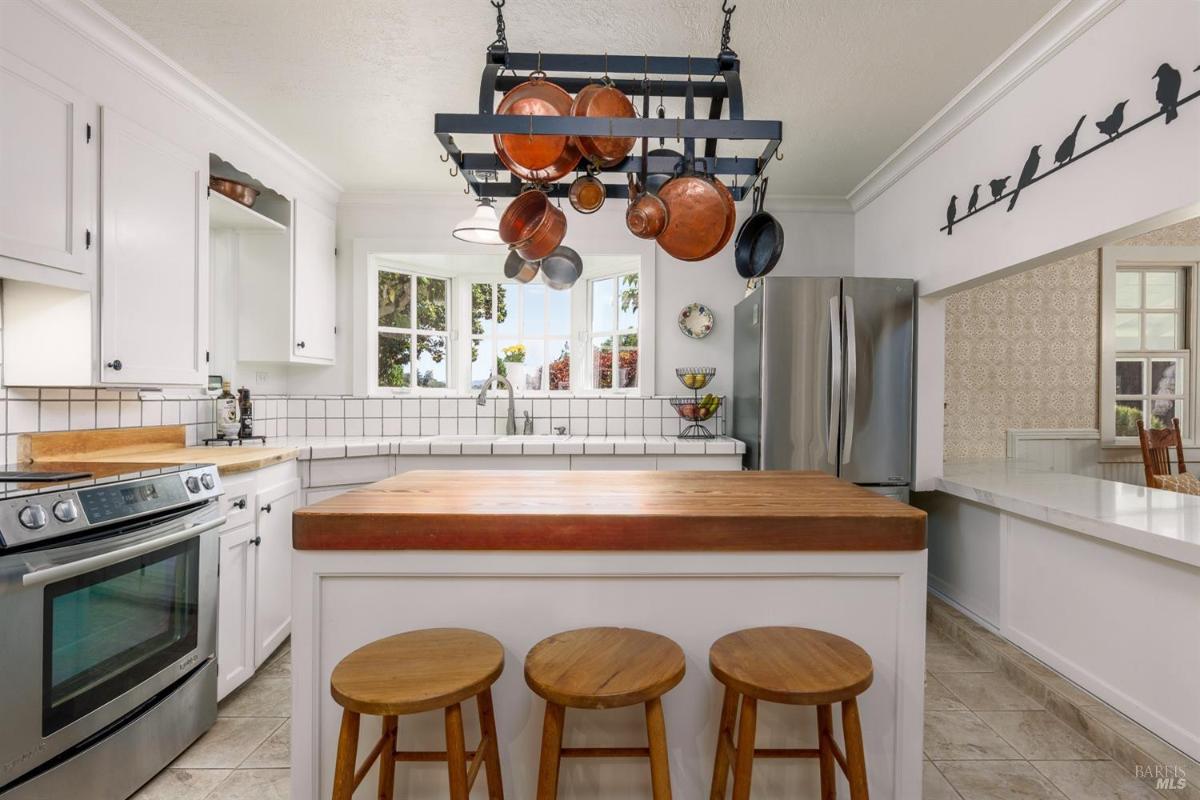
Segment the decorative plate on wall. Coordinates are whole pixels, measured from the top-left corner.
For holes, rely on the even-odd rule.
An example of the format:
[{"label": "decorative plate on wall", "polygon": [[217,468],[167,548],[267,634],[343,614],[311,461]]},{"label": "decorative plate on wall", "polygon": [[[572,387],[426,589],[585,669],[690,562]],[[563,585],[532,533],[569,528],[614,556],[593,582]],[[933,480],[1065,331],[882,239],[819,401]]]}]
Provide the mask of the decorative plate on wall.
[{"label": "decorative plate on wall", "polygon": [[701,339],[707,336],[712,330],[714,323],[714,318],[710,309],[705,305],[698,303],[692,303],[682,309],[678,318],[678,324],[681,331],[692,339]]}]

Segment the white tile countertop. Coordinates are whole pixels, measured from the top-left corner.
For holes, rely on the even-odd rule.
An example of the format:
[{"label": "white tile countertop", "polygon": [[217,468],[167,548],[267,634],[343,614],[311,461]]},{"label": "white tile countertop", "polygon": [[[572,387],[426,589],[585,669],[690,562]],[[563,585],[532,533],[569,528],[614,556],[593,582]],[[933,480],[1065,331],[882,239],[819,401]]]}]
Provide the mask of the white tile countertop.
[{"label": "white tile countertop", "polygon": [[640,455],[737,455],[745,452],[744,442],[723,436],[708,440],[690,440],[661,436],[616,436],[610,437],[531,435],[442,435],[422,437],[273,437],[267,440],[267,447],[293,447],[299,449],[299,460],[324,459],[382,455]]},{"label": "white tile countertop", "polygon": [[1009,459],[945,464],[943,477],[938,479],[937,488],[946,493],[1128,547],[1194,566],[1200,566],[1200,497],[1067,473],[1049,471]]}]

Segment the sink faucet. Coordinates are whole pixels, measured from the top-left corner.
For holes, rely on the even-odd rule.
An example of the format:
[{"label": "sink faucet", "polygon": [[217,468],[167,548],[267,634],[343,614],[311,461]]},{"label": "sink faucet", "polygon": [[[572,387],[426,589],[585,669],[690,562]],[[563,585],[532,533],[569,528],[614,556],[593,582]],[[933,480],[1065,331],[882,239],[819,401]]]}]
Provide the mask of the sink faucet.
[{"label": "sink faucet", "polygon": [[483,384],[477,398],[477,405],[481,406],[485,405],[487,391],[494,383],[507,390],[508,402],[506,429],[506,435],[516,435],[514,394],[512,384],[506,377],[493,372]]},{"label": "sink faucet", "polygon": [[534,432],[533,420],[529,411],[523,411],[524,416],[523,433],[525,435],[532,435]]}]

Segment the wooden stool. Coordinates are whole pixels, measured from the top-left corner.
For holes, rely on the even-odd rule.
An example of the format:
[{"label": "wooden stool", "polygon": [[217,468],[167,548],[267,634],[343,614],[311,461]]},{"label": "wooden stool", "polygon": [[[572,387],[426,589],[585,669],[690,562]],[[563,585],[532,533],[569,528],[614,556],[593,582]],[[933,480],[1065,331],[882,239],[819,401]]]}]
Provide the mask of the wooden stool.
[{"label": "wooden stool", "polygon": [[[640,756],[649,757],[654,800],[668,800],[671,796],[666,734],[661,696],[678,684],[685,674],[685,660],[681,648],[668,638],[638,629],[599,627],[569,631],[546,638],[531,649],[525,660],[525,676],[528,686],[546,701],[536,800],[553,800],[557,795],[559,765],[561,757],[621,757]],[[629,706],[644,702],[649,747],[562,748],[565,708],[604,709]]]},{"label": "wooden stool", "polygon": [[[448,628],[411,631],[382,639],[359,648],[342,659],[331,674],[331,694],[343,710],[334,776],[333,800],[349,800],[375,760],[379,759],[379,798],[393,797],[395,762],[447,761],[451,800],[466,800],[481,766],[486,765],[489,800],[503,800],[498,742],[490,688],[505,666],[503,648],[495,638],[473,630]],[[397,751],[397,716],[434,710],[445,709],[446,751]],[[361,766],[356,768],[360,714],[383,717],[383,734]],[[481,739],[475,752],[465,750],[461,702],[474,696],[480,717]]]},{"label": "wooden stool", "polygon": [[[725,687],[717,744],[710,800],[723,800],[731,760],[734,773],[733,800],[749,800],[753,758],[817,758],[820,762],[821,800],[836,799],[834,761],[838,764],[848,779],[852,800],[868,800],[868,790],[860,720],[856,698],[873,683],[872,659],[862,648],[847,639],[822,631],[791,627],[763,627],[739,631],[720,638],[710,649],[710,670]],[[815,705],[817,709],[819,747],[815,749],[755,749],[757,701],[761,700],[792,705]],[[831,703],[841,702],[845,755],[834,741]],[[736,746],[732,739],[739,698],[741,703]]]}]

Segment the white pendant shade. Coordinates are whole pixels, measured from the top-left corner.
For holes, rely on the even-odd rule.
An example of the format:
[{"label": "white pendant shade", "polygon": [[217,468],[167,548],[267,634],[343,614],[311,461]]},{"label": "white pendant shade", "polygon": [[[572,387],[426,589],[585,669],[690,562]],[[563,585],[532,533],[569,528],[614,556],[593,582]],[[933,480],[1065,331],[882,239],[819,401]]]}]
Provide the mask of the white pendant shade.
[{"label": "white pendant shade", "polygon": [[500,245],[504,244],[498,232],[499,222],[496,212],[490,199],[481,199],[474,214],[456,224],[452,232],[453,237],[467,242],[490,245]]}]

